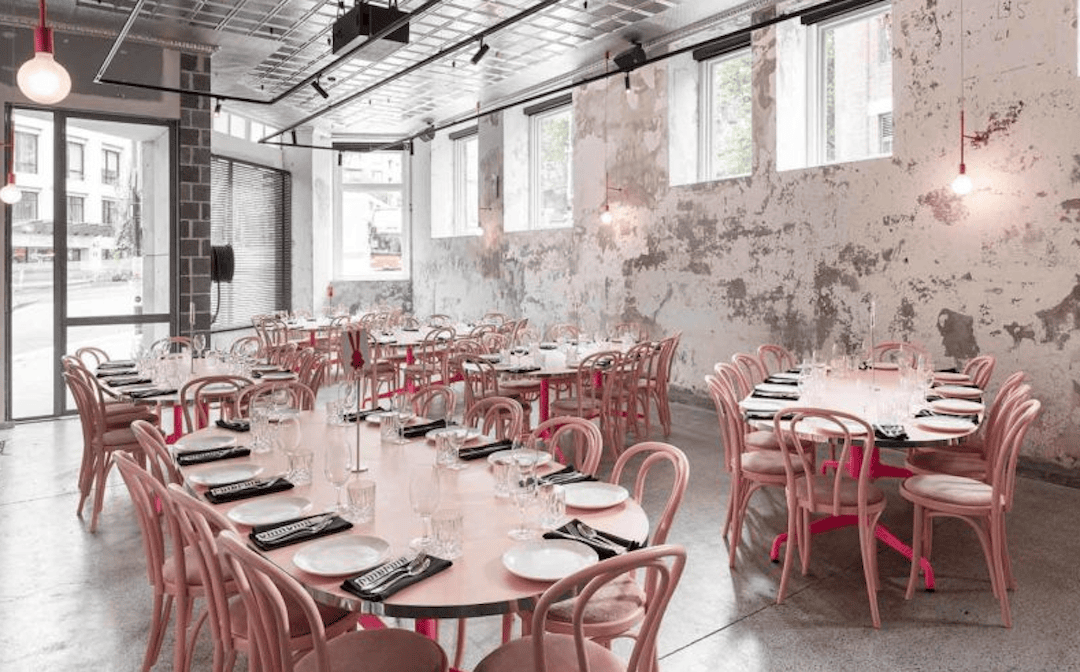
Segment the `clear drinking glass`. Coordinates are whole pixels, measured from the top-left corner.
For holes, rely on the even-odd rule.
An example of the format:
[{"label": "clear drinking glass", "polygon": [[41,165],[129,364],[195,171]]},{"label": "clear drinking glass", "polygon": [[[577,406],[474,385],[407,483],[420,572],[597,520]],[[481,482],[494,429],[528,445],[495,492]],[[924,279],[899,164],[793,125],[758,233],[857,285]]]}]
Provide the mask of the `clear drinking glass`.
[{"label": "clear drinking glass", "polygon": [[511,538],[520,541],[532,539],[537,536],[537,532],[528,525],[528,512],[530,508],[534,508],[538,500],[537,480],[535,475],[536,469],[536,460],[530,456],[512,455],[510,462],[509,479],[509,493],[518,510],[520,519],[519,525],[508,533]]},{"label": "clear drinking glass", "polygon": [[421,519],[422,535],[410,541],[410,548],[419,551],[429,551],[433,541],[431,534],[431,516],[438,508],[440,497],[440,491],[439,470],[434,467],[425,467],[414,470],[410,475],[409,486],[409,494],[410,504],[413,510]]},{"label": "clear drinking glass", "polygon": [[324,475],[329,483],[335,486],[337,493],[336,510],[343,513],[346,508],[342,500],[343,488],[351,477],[352,459],[352,450],[348,438],[348,433],[344,431],[337,431],[332,433],[324,452]]}]

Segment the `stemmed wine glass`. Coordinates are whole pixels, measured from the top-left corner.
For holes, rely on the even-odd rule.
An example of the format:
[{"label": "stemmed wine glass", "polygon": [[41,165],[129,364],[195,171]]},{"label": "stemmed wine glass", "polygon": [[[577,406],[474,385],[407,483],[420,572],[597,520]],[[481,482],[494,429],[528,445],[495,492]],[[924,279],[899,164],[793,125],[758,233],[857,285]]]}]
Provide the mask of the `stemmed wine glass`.
[{"label": "stemmed wine glass", "polygon": [[197,358],[202,357],[202,354],[206,347],[206,336],[201,333],[197,333],[192,338],[192,345],[195,357]]},{"label": "stemmed wine glass", "polygon": [[348,432],[343,430],[335,430],[331,436],[324,455],[324,475],[329,483],[335,486],[337,494],[336,509],[339,513],[345,511],[345,505],[342,498],[342,492],[352,473],[352,452],[348,437]]},{"label": "stemmed wine glass", "polygon": [[411,396],[407,391],[401,389],[395,397],[394,402],[397,421],[397,431],[398,437],[396,441],[397,444],[405,444],[410,441],[404,437],[404,429],[410,419],[414,418]]},{"label": "stemmed wine glass", "polygon": [[538,495],[538,485],[536,476],[537,462],[534,452],[525,450],[520,442],[515,441],[514,447],[511,451],[509,475],[509,491],[512,499],[519,511],[520,521],[518,526],[509,531],[508,535],[513,539],[523,541],[535,538],[536,532],[527,525],[527,509],[536,503]]},{"label": "stemmed wine glass", "polygon": [[431,547],[433,540],[431,533],[431,517],[438,507],[440,498],[439,470],[435,467],[423,467],[415,470],[410,474],[409,487],[409,499],[413,510],[421,519],[422,535],[410,541],[410,548],[417,551],[426,551]]}]

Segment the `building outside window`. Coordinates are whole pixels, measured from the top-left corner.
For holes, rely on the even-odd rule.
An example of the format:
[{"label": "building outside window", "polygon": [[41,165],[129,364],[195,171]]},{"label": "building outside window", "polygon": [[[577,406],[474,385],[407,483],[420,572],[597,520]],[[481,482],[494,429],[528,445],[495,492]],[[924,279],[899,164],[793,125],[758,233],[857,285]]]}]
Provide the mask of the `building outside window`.
[{"label": "building outside window", "polygon": [[752,98],[751,77],[751,52],[749,48],[743,48],[701,62],[702,73],[700,77],[702,110],[700,116],[703,126],[700,132],[702,155],[699,162],[700,179],[707,180],[747,175],[751,172],[752,148],[751,103]]},{"label": "building outside window", "polygon": [[119,183],[120,161],[120,152],[114,149],[104,148],[102,151],[102,165],[101,180],[103,184],[117,186]]},{"label": "building outside window", "polygon": [[15,131],[14,135],[15,151],[15,173],[38,174],[38,136],[34,133]]},{"label": "building outside window", "polygon": [[102,224],[109,225],[117,225],[120,221],[120,215],[119,204],[116,200],[104,198],[102,200]]},{"label": "building outside window", "polygon": [[573,124],[572,107],[568,101],[551,108],[547,102],[525,109],[525,114],[530,116],[529,134],[530,144],[530,169],[529,182],[530,204],[530,229],[564,228],[572,226],[572,205],[573,199],[572,178],[572,140]]},{"label": "building outside window", "polygon": [[368,151],[365,145],[341,145],[341,160],[338,169],[339,213],[336,223],[335,278],[352,279],[395,279],[407,277],[408,221],[405,205],[406,162],[404,151]]},{"label": "building outside window", "polygon": [[85,197],[80,195],[68,195],[67,200],[67,215],[69,223],[81,223],[85,222]]},{"label": "building outside window", "polygon": [[81,142],[67,141],[67,176],[69,180],[83,181],[85,176],[85,145]]},{"label": "building outside window", "polygon": [[39,192],[23,189],[20,201],[12,205],[12,219],[15,224],[39,220]]},{"label": "building outside window", "polygon": [[478,157],[478,135],[474,128],[472,134],[453,139],[454,161],[453,175],[454,179],[454,235],[464,235],[476,232],[479,228]]}]

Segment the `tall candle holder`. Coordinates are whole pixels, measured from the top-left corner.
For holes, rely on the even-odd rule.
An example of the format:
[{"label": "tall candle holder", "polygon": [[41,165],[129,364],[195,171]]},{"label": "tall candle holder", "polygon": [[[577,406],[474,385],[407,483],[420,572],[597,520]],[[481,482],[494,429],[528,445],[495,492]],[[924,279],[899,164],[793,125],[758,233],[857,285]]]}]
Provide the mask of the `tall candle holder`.
[{"label": "tall candle holder", "polygon": [[355,416],[355,427],[356,451],[352,469],[353,474],[368,471],[369,467],[361,461],[361,427],[360,411],[362,400],[362,370],[365,363],[365,355],[368,351],[367,345],[368,337],[366,330],[360,329],[346,329],[343,334],[343,350],[349,354],[349,361],[352,367],[356,386]]}]

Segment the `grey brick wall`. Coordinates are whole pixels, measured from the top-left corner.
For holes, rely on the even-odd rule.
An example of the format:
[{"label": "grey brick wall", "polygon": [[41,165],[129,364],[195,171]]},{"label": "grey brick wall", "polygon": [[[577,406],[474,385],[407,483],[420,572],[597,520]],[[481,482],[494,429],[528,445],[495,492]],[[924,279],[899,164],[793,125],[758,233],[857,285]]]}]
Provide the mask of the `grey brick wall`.
[{"label": "grey brick wall", "polygon": [[[212,101],[209,97],[183,94],[181,98],[181,111],[179,136],[179,307],[179,334],[190,335],[190,307],[194,302],[196,331],[207,333],[210,325],[210,241],[211,197],[210,192],[211,158]],[[185,53],[181,55],[180,86],[189,90],[210,91],[210,55],[197,55]]]}]

